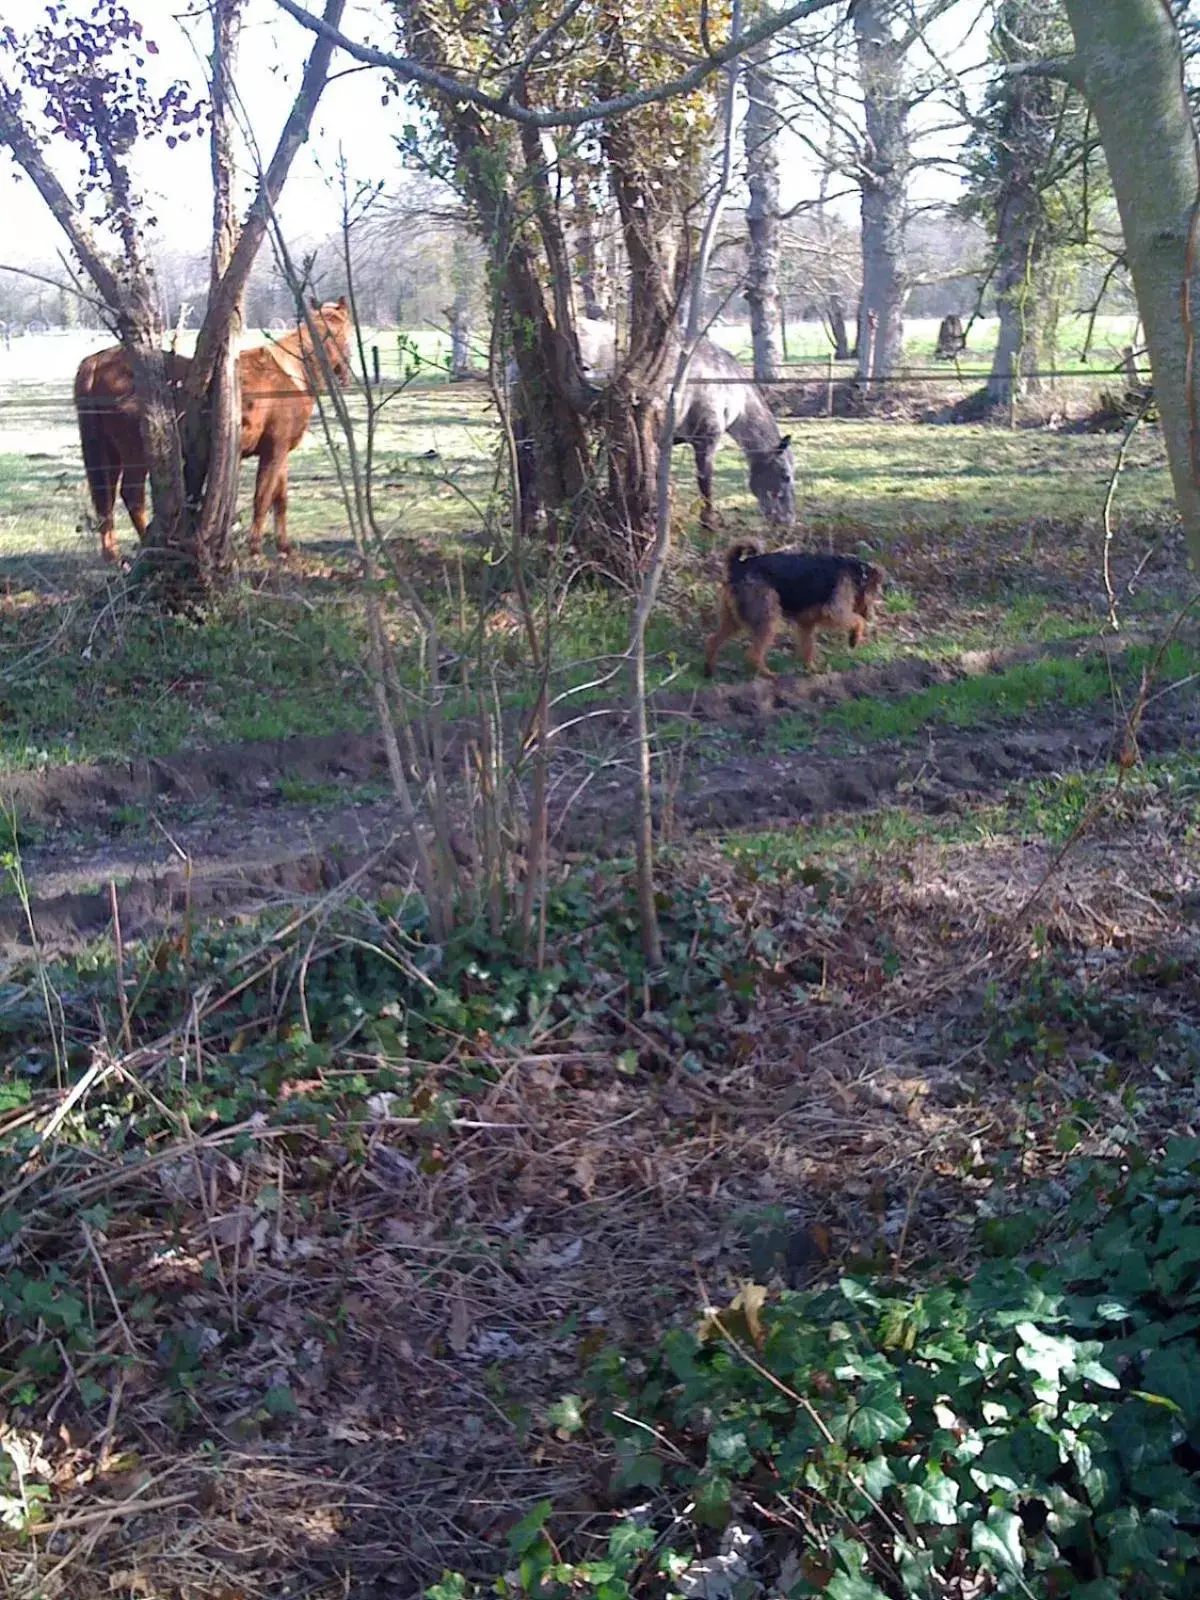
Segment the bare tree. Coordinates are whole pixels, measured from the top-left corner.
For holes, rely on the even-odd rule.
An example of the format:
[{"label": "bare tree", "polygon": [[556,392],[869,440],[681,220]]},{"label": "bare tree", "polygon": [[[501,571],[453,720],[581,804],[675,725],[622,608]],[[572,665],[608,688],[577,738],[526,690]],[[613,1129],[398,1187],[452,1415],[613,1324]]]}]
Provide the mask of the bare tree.
[{"label": "bare tree", "polygon": [[1061,192],[1065,183],[1078,180],[1088,157],[1086,123],[1082,101],[1064,84],[1046,76],[1022,72],[1019,68],[1057,52],[1070,40],[1064,13],[1040,0],[1000,0],[991,36],[998,77],[986,104],[980,135],[974,146],[974,188],[978,204],[992,225],[994,244],[992,280],[1000,326],[985,396],[991,404],[1007,404],[1015,382],[1019,394],[1038,386],[1036,375],[1053,322],[1053,297],[1055,257],[1072,236],[1073,218]]},{"label": "bare tree", "polygon": [[[819,51],[793,51],[786,76],[798,104],[789,124],[806,146],[820,176],[816,210],[833,244],[838,228],[832,208],[836,178],[858,191],[860,223],[861,281],[855,344],[861,380],[884,379],[892,373],[902,353],[904,312],[911,283],[907,238],[912,174],[924,162],[945,163],[947,132],[957,141],[964,117],[964,97],[956,74],[940,59],[929,31],[959,0],[852,0],[844,27],[833,30]],[[849,355],[851,341],[846,330],[848,304],[840,288],[822,307],[839,357]],[[918,106],[943,106],[945,117],[916,119]],[[964,32],[972,17],[963,9]]]},{"label": "bare tree", "polygon": [[[314,43],[295,102],[245,219],[238,225],[233,197],[232,82],[243,0],[212,0],[211,94],[208,114],[213,188],[213,230],[207,307],[187,375],[177,383],[164,348],[165,327],[160,295],[144,238],[145,215],[133,183],[130,155],[139,138],[162,134],[174,140],[189,136],[201,112],[180,83],[155,93],[147,86],[147,59],[156,49],[122,4],[114,3],[83,18],[60,8],[24,38],[9,26],[0,32],[11,75],[0,79],[0,140],[29,178],[64,232],[129,357],[137,393],[154,503],[149,546],[174,587],[209,589],[221,582],[229,566],[228,536],[236,493],[240,415],[236,354],[247,281],[295,156],[305,140],[328,73],[333,46],[325,38]],[[73,199],[46,149],[76,152],[86,171],[82,194]],[[333,26],[340,22],[345,0],[327,0],[325,18]]]},{"label": "bare tree", "polygon": [[1095,116],[1121,218],[1129,267],[1145,332],[1177,504],[1183,519],[1193,564],[1200,567],[1200,429],[1195,378],[1196,308],[1199,285],[1197,231],[1200,214],[1200,154],[1187,96],[1179,32],[1170,9],[1160,0],[1065,0],[1074,41],[1073,57],[1034,63],[1035,70],[1068,78],[1082,89]]},{"label": "bare tree", "polygon": [[747,190],[747,268],[745,297],[749,307],[754,376],[760,381],[772,381],[780,375],[782,348],[780,296],[781,216],[778,142],[781,124],[778,86],[766,47],[762,47],[749,58],[745,70],[746,107],[744,133]]},{"label": "bare tree", "polygon": [[911,105],[906,89],[904,62],[912,38],[893,29],[894,0],[857,0],[852,16],[857,49],[866,138],[859,159],[862,241],[862,294],[859,316],[859,375],[862,380],[889,376],[899,361],[903,344],[903,317],[908,288],[905,236],[908,182],[913,160],[908,124]]}]

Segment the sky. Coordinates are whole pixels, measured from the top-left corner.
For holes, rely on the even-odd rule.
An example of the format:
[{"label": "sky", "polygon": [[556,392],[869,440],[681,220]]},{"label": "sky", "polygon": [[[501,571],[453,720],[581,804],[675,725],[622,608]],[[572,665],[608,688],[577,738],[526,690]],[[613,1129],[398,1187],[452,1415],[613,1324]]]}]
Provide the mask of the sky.
[{"label": "sky", "polygon": [[[339,56],[319,106],[310,142],[296,157],[280,211],[286,228],[294,237],[317,237],[337,227],[339,206],[336,172],[340,150],[353,177],[395,179],[401,170],[393,141],[401,122],[395,103],[386,110],[381,104],[383,78]],[[294,98],[312,37],[269,0],[249,0],[240,49],[239,86],[264,161],[268,159]],[[158,220],[164,245],[206,251],[210,196],[207,143],[203,140],[170,150],[161,141],[151,140],[142,145],[135,172]],[[63,236],[34,189],[0,151],[0,259],[23,263],[51,258],[60,247]],[[207,18],[183,26],[177,18],[203,9],[169,0],[127,0],[128,7],[160,49],[153,66],[165,82],[182,77],[203,94]],[[45,0],[3,0],[3,20],[20,32],[44,16]],[[382,42],[377,11],[372,5],[348,4],[343,27],[362,38],[373,28],[375,39]],[[240,165],[247,199],[256,167],[245,151]],[[59,160],[55,167],[66,182],[67,166]]]},{"label": "sky", "polygon": [[[337,55],[330,82],[320,104],[309,144],[297,155],[281,206],[283,226],[294,242],[324,236],[336,229],[340,210],[336,168],[341,153],[352,180],[381,180],[391,189],[402,183],[402,166],[394,142],[405,115],[395,100],[384,108],[382,76]],[[265,161],[273,147],[294,96],[312,36],[269,0],[249,0],[241,44],[239,82],[246,112]],[[165,247],[206,252],[209,190],[206,144],[203,140],[170,150],[159,140],[141,145],[135,173],[159,223],[159,238]],[[126,0],[160,50],[152,65],[165,81],[182,77],[203,93],[207,22],[203,6],[180,0]],[[0,261],[18,265],[50,261],[62,246],[62,235],[31,185],[0,151]],[[931,46],[959,69],[982,58],[978,20],[966,45],[963,31],[982,14],[986,1],[967,0],[930,32]],[[372,0],[349,0],[342,25],[347,34],[385,45],[392,43],[385,15]],[[784,205],[792,205],[816,190],[816,175],[798,140],[783,150]],[[954,198],[958,180],[933,166],[919,171],[914,199],[923,203]],[[21,32],[44,17],[45,0],[3,0],[3,19]],[[246,198],[252,191],[253,159],[244,151],[241,167]],[[57,169],[70,190],[70,169],[58,161]],[[937,115],[931,106],[917,113],[917,123]],[[957,141],[945,136],[946,152]]]}]

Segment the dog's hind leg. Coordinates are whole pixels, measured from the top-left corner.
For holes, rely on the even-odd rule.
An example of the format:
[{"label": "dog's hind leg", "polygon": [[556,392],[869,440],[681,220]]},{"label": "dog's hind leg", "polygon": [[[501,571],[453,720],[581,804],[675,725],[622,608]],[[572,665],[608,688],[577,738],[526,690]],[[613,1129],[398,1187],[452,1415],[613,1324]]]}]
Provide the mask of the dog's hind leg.
[{"label": "dog's hind leg", "polygon": [[782,621],[781,607],[778,594],[772,586],[761,581],[750,580],[739,587],[737,598],[738,612],[743,624],[752,636],[747,658],[757,674],[769,678],[776,675],[767,667],[766,659]]},{"label": "dog's hind leg", "polygon": [[772,678],[777,675],[766,665],[766,658],[773,644],[778,628],[779,616],[775,613],[768,615],[757,622],[752,631],[752,641],[748,651],[748,660],[758,675],[767,678]]},{"label": "dog's hind leg", "polygon": [[705,656],[705,675],[709,677],[713,676],[718,656],[725,643],[741,631],[741,623],[732,597],[728,590],[723,588],[721,592],[719,617],[717,630],[711,635],[707,642]]},{"label": "dog's hind leg", "polygon": [[796,633],[800,657],[806,671],[810,672],[814,671],[816,623],[799,623],[796,627]]}]

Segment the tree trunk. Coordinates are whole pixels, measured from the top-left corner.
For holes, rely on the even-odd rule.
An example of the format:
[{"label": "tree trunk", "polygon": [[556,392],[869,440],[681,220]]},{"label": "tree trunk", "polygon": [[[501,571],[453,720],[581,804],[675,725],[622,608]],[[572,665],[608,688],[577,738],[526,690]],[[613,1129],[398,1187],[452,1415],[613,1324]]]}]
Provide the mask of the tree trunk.
[{"label": "tree trunk", "polygon": [[[214,334],[216,345],[209,385],[186,382],[182,428],[184,480],[188,506],[195,520],[186,540],[191,550],[200,587],[209,591],[221,583],[231,567],[229,536],[235,514],[240,470],[241,397],[237,354],[242,325],[242,302],[239,296],[224,323]],[[212,10],[213,48],[211,63],[210,158],[213,192],[212,239],[210,263],[209,304],[214,301],[233,258],[238,236],[234,193],[235,152],[232,123],[233,75],[245,0],[219,0]]]},{"label": "tree trunk", "polygon": [[[1047,77],[1011,74],[1002,78],[992,100],[989,134],[997,188],[995,211],[996,296],[1000,327],[985,395],[993,405],[1008,405],[1015,380],[1017,396],[1040,387],[1035,374],[1041,362],[1050,291],[1048,278],[1050,238],[1043,187],[1054,150],[1057,129],[1055,84]],[[1003,0],[993,32],[995,52],[1002,65],[1019,65],[1048,54],[1055,14],[1039,0]]]},{"label": "tree trunk", "polygon": [[833,353],[835,360],[844,361],[855,358],[848,341],[847,322],[844,302],[839,294],[830,294],[827,300],[827,315],[830,333],[834,347]]},{"label": "tree trunk", "polygon": [[584,317],[602,321],[606,316],[605,299],[602,284],[604,274],[596,234],[596,212],[589,190],[586,171],[580,162],[572,163],[571,180],[575,242],[576,281],[579,287]]},{"label": "tree trunk", "polygon": [[749,307],[754,376],[759,382],[769,382],[780,377],[782,352],[779,280],[780,268],[780,191],[777,140],[780,123],[777,106],[777,88],[766,51],[755,52],[755,58],[746,68],[745,79],[748,101],[744,124],[747,191],[748,269],[745,296]]},{"label": "tree trunk", "polygon": [[639,570],[657,523],[657,482],[663,402],[638,398],[636,388],[622,378],[607,390],[604,418],[604,436],[607,448],[608,488],[605,518],[606,538],[614,536],[625,544],[618,552],[620,569],[626,576]]},{"label": "tree trunk", "polygon": [[1006,237],[996,239],[1000,263],[995,276],[999,322],[997,342],[986,387],[987,402],[996,405],[1007,405],[1014,394],[1019,398],[1041,387],[1035,375],[1041,361],[1042,327],[1046,317],[1044,298],[1046,293],[1044,252],[1041,234],[1027,226],[1031,218],[1026,214],[1009,222]]},{"label": "tree trunk", "polygon": [[[858,0],[853,12],[866,131],[866,145],[860,164],[863,283],[859,322],[860,381],[890,377],[900,359],[903,345],[903,313],[908,290],[905,238],[908,178],[911,165],[907,102],[903,79],[902,57],[892,33],[889,0]],[[866,322],[872,314],[876,320],[873,340],[865,337]]]},{"label": "tree trunk", "polygon": [[672,360],[678,348],[676,315],[689,272],[686,240],[680,238],[676,217],[663,205],[652,176],[643,171],[633,129],[619,120],[605,126],[602,139],[608,161],[630,273],[628,353],[620,363],[620,378],[611,386],[605,441],[609,451],[609,495],[601,521],[627,543],[623,552],[627,573],[639,572],[657,534],[659,441]]},{"label": "tree trunk", "polygon": [[470,312],[465,294],[460,292],[447,310],[451,343],[450,368],[452,378],[459,381],[471,375],[470,345]]},{"label": "tree trunk", "polygon": [[474,265],[467,239],[457,230],[451,244],[451,281],[454,291],[453,301],[446,313],[449,323],[451,342],[451,378],[462,381],[471,375],[470,333],[471,329],[471,293],[475,277]]},{"label": "tree trunk", "polygon": [[1194,342],[1200,298],[1196,251],[1189,251],[1200,178],[1195,134],[1183,86],[1179,36],[1163,0],[1065,0],[1076,48],[1076,69],[1096,121],[1121,218],[1128,262],[1144,329],[1178,509],[1183,519],[1193,566],[1200,569],[1200,475],[1197,470],[1196,384],[1189,380],[1189,344]]}]

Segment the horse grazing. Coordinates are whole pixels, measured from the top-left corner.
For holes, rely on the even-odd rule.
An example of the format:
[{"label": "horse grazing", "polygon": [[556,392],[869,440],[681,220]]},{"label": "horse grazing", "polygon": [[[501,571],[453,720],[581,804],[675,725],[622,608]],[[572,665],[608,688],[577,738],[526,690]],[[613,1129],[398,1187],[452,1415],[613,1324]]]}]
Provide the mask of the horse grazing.
[{"label": "horse grazing", "polygon": [[[311,380],[320,381],[321,366],[306,322],[279,341],[241,352],[238,358],[242,400],[240,454],[258,458],[249,549],[258,555],[268,512],[273,511],[275,543],[280,554],[288,554],[287,523],[288,456],[304,438],[316,402]],[[111,563],[119,558],[113,520],[118,492],[142,541],[148,528],[146,489],[148,470],[132,370],[125,350],[118,345],[86,357],[77,371],[74,392],[84,461],[92,500],[99,520],[102,555]],[[312,307],[312,319],[339,384],[350,375],[350,312],[345,298]],[[169,383],[178,390],[191,363],[188,357],[172,354],[167,359]]]},{"label": "horse grazing", "polygon": [[[673,443],[691,445],[695,459],[698,485],[702,501],[702,526],[710,526],[713,519],[713,464],[721,437],[727,432],[739,444],[749,464],[749,485],[767,521],[786,526],[795,521],[794,464],[790,449],[790,436],[782,436],[763,395],[734,356],[704,336],[696,346],[676,404],[677,419]],[[586,377],[611,378],[616,368],[616,329],[613,323],[580,318],[577,329],[583,370]]]},{"label": "horse grazing", "polygon": [[[709,528],[713,520],[713,464],[721,437],[727,432],[739,444],[749,464],[749,485],[766,520],[787,527],[795,517],[794,464],[790,449],[790,436],[782,436],[763,395],[734,356],[704,336],[697,344],[676,404],[677,419],[673,443],[691,445],[695,459],[698,485],[702,500],[702,525]],[[581,317],[576,325],[584,377],[599,387],[613,376],[617,365],[615,324]],[[524,504],[532,505],[533,482],[528,440],[523,429],[518,440]]]}]

